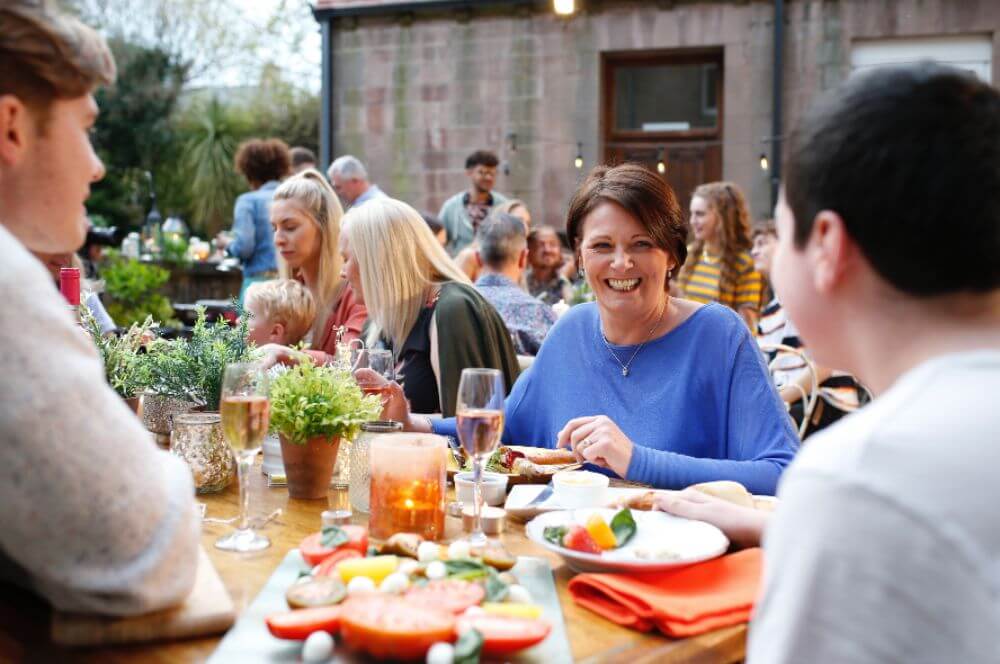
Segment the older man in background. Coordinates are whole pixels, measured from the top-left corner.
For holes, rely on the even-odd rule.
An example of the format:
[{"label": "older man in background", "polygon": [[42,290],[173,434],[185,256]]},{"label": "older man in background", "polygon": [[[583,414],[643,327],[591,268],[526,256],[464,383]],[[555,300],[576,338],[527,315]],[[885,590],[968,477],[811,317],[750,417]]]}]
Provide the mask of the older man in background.
[{"label": "older man in background", "polygon": [[545,337],[557,318],[551,307],[532,297],[518,286],[527,263],[526,235],[523,220],[510,214],[494,214],[480,225],[477,233],[478,247],[476,259],[480,266],[480,276],[474,285],[500,314],[509,329],[518,355],[536,355]]},{"label": "older man in background", "polygon": [[330,181],[342,203],[345,210],[363,205],[367,201],[387,196],[377,185],[370,182],[367,171],[362,162],[352,155],[344,155],[332,162],[327,172]]}]

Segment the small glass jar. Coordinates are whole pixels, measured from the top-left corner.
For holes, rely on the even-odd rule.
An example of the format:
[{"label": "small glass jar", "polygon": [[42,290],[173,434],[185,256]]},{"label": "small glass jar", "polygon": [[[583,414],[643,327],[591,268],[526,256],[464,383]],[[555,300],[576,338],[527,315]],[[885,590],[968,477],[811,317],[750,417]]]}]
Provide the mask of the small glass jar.
[{"label": "small glass jar", "polygon": [[374,421],[362,424],[360,433],[350,446],[349,461],[349,476],[350,480],[349,499],[353,510],[362,513],[368,513],[369,509],[371,473],[370,458],[370,450],[371,440],[377,435],[389,433],[397,433],[402,431],[402,423],[393,421]]},{"label": "small glass jar", "polygon": [[430,434],[398,433],[380,435],[372,439],[370,450],[370,501],[369,536],[375,539],[384,539],[398,532],[416,533],[425,539],[435,541],[444,537],[444,524],[446,489],[447,443],[443,437]]},{"label": "small glass jar", "polygon": [[185,460],[191,469],[196,492],[200,494],[219,492],[230,484],[234,476],[236,466],[231,448],[224,438],[221,423],[221,416],[217,413],[188,413],[171,415],[172,428],[170,436],[170,452]]}]

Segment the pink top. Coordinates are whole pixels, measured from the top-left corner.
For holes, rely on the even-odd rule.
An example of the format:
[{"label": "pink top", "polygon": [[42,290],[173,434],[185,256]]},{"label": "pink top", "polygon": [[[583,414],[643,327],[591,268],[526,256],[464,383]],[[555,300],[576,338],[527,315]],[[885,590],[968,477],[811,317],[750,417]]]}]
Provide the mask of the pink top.
[{"label": "pink top", "polygon": [[307,352],[317,364],[324,364],[332,357],[336,355],[336,331],[340,326],[345,328],[343,339],[345,343],[360,337],[363,326],[367,319],[367,311],[365,305],[358,301],[350,285],[345,284],[342,294],[334,306],[333,310],[324,325],[319,343],[312,343],[312,349]]}]

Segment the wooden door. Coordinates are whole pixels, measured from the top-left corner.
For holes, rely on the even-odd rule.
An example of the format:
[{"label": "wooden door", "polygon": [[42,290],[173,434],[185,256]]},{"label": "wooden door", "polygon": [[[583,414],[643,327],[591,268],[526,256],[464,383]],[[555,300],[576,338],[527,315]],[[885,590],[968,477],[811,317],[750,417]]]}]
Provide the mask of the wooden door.
[{"label": "wooden door", "polygon": [[722,172],[721,145],[695,145],[677,144],[664,147],[647,145],[624,145],[609,146],[605,151],[606,163],[619,164],[628,162],[640,164],[656,172],[662,149],[665,171],[662,175],[674,191],[686,219],[691,196],[695,187],[703,183],[722,180]]}]

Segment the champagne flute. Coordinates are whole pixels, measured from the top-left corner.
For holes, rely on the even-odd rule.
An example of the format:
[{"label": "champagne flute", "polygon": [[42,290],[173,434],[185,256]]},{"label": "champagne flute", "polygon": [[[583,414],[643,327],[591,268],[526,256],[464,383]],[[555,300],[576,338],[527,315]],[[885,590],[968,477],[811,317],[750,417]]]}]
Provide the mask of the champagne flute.
[{"label": "champagne flute", "polygon": [[481,528],[482,494],[482,473],[483,465],[499,443],[504,426],[504,380],[502,372],[495,369],[464,369],[461,376],[456,406],[458,435],[463,447],[473,461],[474,487],[474,520],[473,531],[468,540],[471,546],[485,546],[487,539]]},{"label": "champagne flute", "polygon": [[237,458],[240,498],[240,510],[237,530],[217,540],[215,546],[222,550],[242,552],[258,551],[270,546],[270,540],[254,531],[249,525],[249,480],[254,460],[261,447],[269,426],[269,407],[267,373],[256,363],[236,363],[226,366],[223,381],[220,407],[224,435]]}]

